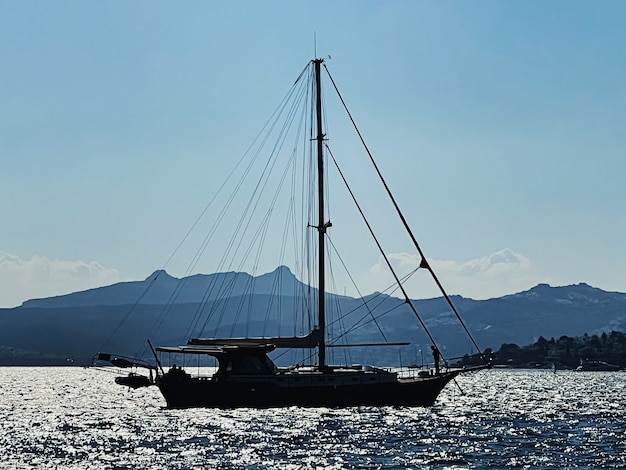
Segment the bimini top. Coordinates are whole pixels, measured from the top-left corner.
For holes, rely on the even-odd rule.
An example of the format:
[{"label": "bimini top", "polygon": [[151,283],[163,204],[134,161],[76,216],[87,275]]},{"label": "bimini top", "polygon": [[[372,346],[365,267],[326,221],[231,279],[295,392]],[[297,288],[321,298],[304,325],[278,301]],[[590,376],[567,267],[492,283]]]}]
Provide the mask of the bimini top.
[{"label": "bimini top", "polygon": [[224,347],[233,346],[243,348],[252,348],[272,345],[274,348],[314,348],[319,345],[320,337],[320,330],[316,328],[307,335],[300,337],[285,337],[263,338],[194,338],[189,340],[187,345],[191,347],[210,346]]},{"label": "bimini top", "polygon": [[233,345],[223,345],[194,346],[190,345],[163,347],[157,347],[155,351],[162,352],[184,354],[208,355],[216,357],[229,354],[257,352],[258,353],[265,353],[273,351],[277,346],[270,344]]}]

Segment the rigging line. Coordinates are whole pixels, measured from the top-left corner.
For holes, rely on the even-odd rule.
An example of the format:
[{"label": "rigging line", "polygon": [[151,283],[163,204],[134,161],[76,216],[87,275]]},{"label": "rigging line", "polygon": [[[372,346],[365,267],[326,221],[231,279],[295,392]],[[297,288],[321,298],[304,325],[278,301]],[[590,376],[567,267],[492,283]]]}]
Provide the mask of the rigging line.
[{"label": "rigging line", "polygon": [[[296,80],[294,84],[268,119],[265,124],[234,167],[225,180],[215,193],[179,243],[164,263],[162,269],[166,268],[202,219],[215,200],[230,180],[250,152],[253,147],[280,109],[284,109],[285,103],[289,101],[289,97],[293,95],[297,84],[308,67],[308,64],[303,70]],[[153,333],[159,328],[174,302],[187,281],[186,276],[178,284],[168,301],[169,307],[163,309],[153,328]],[[127,320],[147,293],[158,276],[158,274],[147,287],[135,304],[129,310],[129,311],[114,330],[111,336],[106,340],[105,346]],[[197,262],[197,259],[187,270],[187,274],[191,271]]]},{"label": "rigging line", "polygon": [[152,286],[156,281],[162,272],[163,271],[159,271],[151,280],[147,287],[143,291],[139,297],[131,307],[122,319],[103,343],[101,349],[106,348],[113,337],[114,337],[138,306],[143,298],[145,297]]},{"label": "rigging line", "polygon": [[[454,313],[457,319],[464,329],[477,351],[481,351],[466,325],[451,300],[438,278],[426,260],[424,254],[408,224],[379,169],[354,120],[325,63],[324,67],[335,90],[365,149],[383,185],[414,245],[421,257],[421,263],[431,274],[435,282],[445,298],[449,306]],[[487,362],[485,356],[481,354],[484,361]]]},{"label": "rigging line", "polygon": [[[217,290],[217,297],[221,296],[232,290],[236,282],[237,274],[228,282],[222,281],[219,285],[214,282],[209,283],[206,288],[202,299],[198,306],[197,310],[188,330],[188,334],[197,327],[202,311],[206,309],[208,300],[213,292]],[[201,330],[204,331],[208,322],[213,316],[222,304],[220,303],[214,303],[209,313],[206,317]],[[221,267],[224,264],[222,260]],[[231,245],[232,243],[233,239],[231,239]]]},{"label": "rigging line", "polygon": [[[274,303],[274,298],[276,298],[277,306],[277,316],[278,336],[280,336],[282,317],[282,293],[282,269],[274,279],[271,290],[271,303],[268,307],[266,314],[266,318],[269,317],[271,308]],[[285,253],[288,242],[288,229],[293,211],[290,201],[285,228],[281,242],[280,249],[279,260],[278,262],[279,266],[283,266],[285,262]],[[266,327],[264,324],[264,332],[266,331]],[[273,294],[278,294],[277,296]]]},{"label": "rigging line", "polygon": [[[314,282],[317,282],[317,265],[312,261],[317,258],[316,254],[315,233],[311,230],[305,230],[305,238],[306,248],[305,258],[307,293],[307,299],[310,304],[312,309],[310,313],[308,321],[310,330],[316,323],[316,306],[314,298],[315,295]],[[316,165],[313,158],[309,158],[308,163],[307,174],[305,175],[308,184],[302,188],[306,191],[304,197],[306,201],[307,226],[311,226],[311,222],[315,220],[315,207],[313,194],[315,194],[316,189],[314,176]],[[315,70],[311,66],[310,81],[310,94],[309,121],[310,123],[308,149],[309,155],[313,155],[314,137],[313,123],[315,118],[315,96],[313,75]],[[311,353],[308,358],[310,361]]]},{"label": "rigging line", "polygon": [[[295,261],[293,268],[295,275],[299,274],[301,267],[297,260],[302,259],[303,247],[302,242],[304,241],[298,237],[298,227],[305,225],[298,219],[298,214],[304,214],[304,212],[298,212],[296,205],[297,201],[295,197],[297,185],[298,175],[295,166],[291,176],[291,193],[292,197],[289,206],[289,214],[286,226],[290,230],[292,235],[291,240],[291,248],[293,257]],[[296,315],[293,324],[293,336],[297,336],[295,333],[298,327],[298,312],[303,311],[297,308],[299,301],[300,290],[298,288],[294,278],[294,290],[295,294],[292,300],[292,308]],[[303,119],[306,120],[306,114],[303,114]],[[287,243],[285,240],[285,247],[287,247]],[[284,233],[286,237],[287,229]]]},{"label": "rigging line", "polygon": [[[243,222],[245,219],[245,213],[251,212],[252,204],[251,206],[252,200],[250,200],[242,218],[241,218],[238,226],[234,233],[240,232]],[[233,236],[225,253],[219,266],[223,266],[225,262],[227,253],[232,251],[236,238],[237,237]],[[254,234],[253,240],[257,238],[261,229],[265,225],[261,223],[261,226],[255,235]],[[246,254],[241,262],[245,261],[247,255],[251,251],[247,249]],[[242,235],[237,245],[240,246],[243,240],[243,235]],[[206,320],[204,323],[203,330],[206,325]],[[244,226],[249,228],[249,223]],[[244,234],[245,232],[248,230],[244,230]],[[232,282],[230,285],[233,286]],[[235,253],[237,250],[235,248]],[[267,214],[266,217],[267,220]],[[256,194],[256,189],[255,192]],[[208,322],[208,317],[207,320]]]},{"label": "rigging line", "polygon": [[[170,313],[174,306],[175,302],[188,280],[188,276],[180,279],[167,301],[163,309],[152,330],[152,334],[156,333],[164,321],[166,316]],[[202,306],[207,303],[214,286],[215,282],[211,281],[204,292],[195,315],[190,324],[184,337],[190,336],[197,323],[196,317],[203,308]],[[147,350],[147,346],[142,349],[142,356]],[[235,280],[230,283],[233,285]]]},{"label": "rigging line", "polygon": [[[305,353],[306,349],[301,349],[302,353],[303,352],[302,356],[303,360],[301,364],[304,365],[305,361],[311,361],[314,356],[316,355],[313,350],[307,354]],[[276,354],[273,356],[276,361],[281,358],[290,353],[292,353],[297,349],[293,348],[286,348],[288,349],[284,349],[282,353],[278,354]]]},{"label": "rigging line", "polygon": [[211,298],[214,291],[217,293],[212,297],[215,299],[204,323],[203,327],[198,333],[203,333],[207,323],[218,310],[225,309],[227,304],[224,300],[227,291],[231,293],[241,273],[233,273],[233,275],[227,277],[221,276],[219,278],[213,277],[207,285],[202,298],[196,310],[194,317],[190,323],[186,333],[185,337],[191,336],[192,332],[196,331],[198,323],[202,314],[207,308],[208,303]]},{"label": "rigging line", "polygon": [[[243,230],[244,235],[251,222],[249,218],[247,224],[243,225],[243,222],[246,218],[249,212],[253,213],[260,203],[260,199],[256,195],[263,192],[268,183],[270,175],[277,162],[277,158],[285,141],[284,136],[291,125],[295,116],[295,110],[301,101],[302,97],[297,101],[289,112],[286,121],[277,138],[276,144],[274,145],[261,176],[250,198],[246,210],[240,219],[240,223],[235,231],[233,238],[238,234],[242,226],[246,228]],[[242,233],[238,247],[243,240],[243,234]],[[255,198],[257,198],[256,203],[252,204]],[[227,253],[231,251],[232,244]],[[224,257],[224,262],[227,257]]]},{"label": "rigging line", "polygon": [[303,69],[298,76],[293,85],[294,86],[298,83],[304,74],[311,69],[311,62],[308,62],[307,65],[305,65]]},{"label": "rigging line", "polygon": [[[255,195],[261,192],[267,187],[270,174],[277,161],[276,156],[280,154],[280,150],[284,144],[286,132],[293,122],[296,115],[295,110],[300,108],[299,104],[302,100],[303,92],[301,89],[298,98],[294,103],[289,112],[284,125],[270,154],[271,158],[266,163],[262,176],[256,186],[244,212],[224,254],[219,266],[224,266],[230,253],[237,253],[244,240],[245,234],[248,230],[252,220],[247,214],[255,212],[255,208],[259,205],[260,200]],[[272,208],[284,183],[286,172],[293,162],[293,154],[289,161],[277,190],[272,201]],[[240,262],[240,268],[251,250],[247,250],[245,256]],[[203,325],[202,330],[206,327],[209,318],[208,316]],[[235,243],[238,238],[240,241],[236,244],[237,248],[235,248]],[[267,219],[264,226],[267,227]],[[247,217],[248,222],[244,223]],[[256,198],[256,203],[252,203]],[[255,238],[259,235],[258,231]],[[300,87],[304,89],[307,87]]]},{"label": "rigging line", "polygon": [[[291,189],[292,198],[290,206],[292,212],[290,220],[291,224],[293,257],[295,261],[294,272],[300,279],[305,278],[304,266],[298,260],[306,260],[308,234],[309,230],[300,231],[300,227],[305,226],[304,220],[308,218],[306,209],[306,205],[308,198],[302,196],[299,201],[300,205],[298,212],[295,198],[297,185],[297,175],[295,166],[292,174]],[[307,148],[311,148],[311,136],[307,134],[306,129],[309,129],[310,134],[312,126],[308,124],[311,119],[311,115],[306,112],[308,108],[304,108],[302,115],[302,126],[305,130],[302,134],[302,139],[298,146],[303,155],[307,155]],[[294,312],[302,312],[300,320],[300,326],[304,328],[305,318],[305,314],[308,310],[306,307],[306,292],[300,288],[300,296],[294,296],[293,303]],[[300,180],[302,184],[300,187],[304,191],[307,182],[309,181],[306,162],[305,158],[301,167]],[[296,332],[298,327],[298,318],[293,323],[293,336],[297,336]],[[306,90],[307,90],[306,101],[309,102],[310,83],[307,83]],[[297,297],[303,302],[302,309],[297,308],[299,301]],[[311,77],[309,74],[309,82]]]},{"label": "rigging line", "polygon": [[[403,306],[407,302],[398,302],[396,305],[383,312],[378,315],[373,317],[374,321],[375,321]],[[341,336],[344,336],[366,325],[367,323],[364,324],[360,322],[364,319],[363,318],[356,323]],[[385,338],[386,342],[388,340]],[[339,339],[340,337],[336,338]]]},{"label": "rigging line", "polygon": [[[294,85],[275,110],[232,170],[193,224],[163,266],[163,270],[179,250],[227,184],[250,152],[252,148],[260,139],[268,127],[273,129],[272,120],[275,124],[278,115],[280,115],[289,101],[297,89],[295,86],[298,82],[300,78],[299,76]],[[210,231],[186,271],[186,276],[192,271],[215,232],[220,220],[222,220],[232,202],[232,197],[222,210],[214,225],[214,229]],[[187,280],[185,276],[178,284],[167,303],[170,307],[166,307],[155,324],[154,331],[159,328],[166,314],[171,310],[171,306],[182,290]],[[246,176],[250,171],[257,157],[254,156],[236,187],[237,188],[241,186]],[[201,310],[203,305],[207,299],[206,291],[195,315],[197,316]],[[197,320],[192,320],[192,324],[197,324]]]},{"label": "rigging line", "polygon": [[[311,230],[302,230],[301,254],[295,258],[304,260],[300,267],[300,279],[304,280],[305,287],[302,293],[303,312],[301,320],[303,329],[311,332],[314,324],[313,289],[312,284],[315,274],[315,266],[312,261],[315,256],[315,248]],[[315,185],[315,180],[312,176],[316,167],[313,158],[303,160],[301,179],[302,177],[301,210],[302,217],[301,226],[311,227],[310,221],[314,219],[314,213],[313,197]],[[309,70],[307,86],[307,101],[311,103],[308,107],[307,125],[308,133],[302,143],[303,155],[313,155],[313,125],[315,113],[315,94],[314,71],[313,62],[308,63]]]},{"label": "rigging line", "polygon": [[[208,301],[216,287],[216,283],[212,282],[207,285],[207,286],[199,303],[187,333],[188,337],[191,330],[195,328],[203,311],[204,311],[207,305]],[[205,239],[201,247],[197,252],[188,269],[189,273],[197,263],[217,229],[217,224],[222,220],[226,213],[226,209],[232,201],[232,197],[226,208],[224,208],[218,217],[218,221],[214,226]],[[218,289],[218,293],[227,291],[235,285],[237,275],[229,281],[222,280],[217,288]],[[173,302],[171,303],[170,308],[173,306]],[[207,322],[210,317],[210,315],[208,315]]]},{"label": "rigging line", "polygon": [[[386,295],[391,296],[399,288],[398,284],[393,284],[382,291],[377,293],[369,299],[365,300],[359,289],[338,252],[329,236],[328,240],[338,258],[343,265],[354,286],[357,290],[360,299],[364,305],[355,307],[351,310],[345,313],[341,318],[346,318],[352,314],[358,312],[364,306],[368,313],[367,313],[354,323],[352,327],[341,336],[343,336],[350,332],[367,325],[372,321],[376,324],[383,338],[388,341],[378,324],[377,319],[381,318],[398,307],[398,305],[386,311],[379,315],[374,316],[373,311],[377,309],[386,302],[390,300],[390,297],[382,298],[381,301],[372,308],[370,308],[370,304],[388,291],[391,292]],[[402,284],[413,275],[419,268],[419,266],[401,278]],[[370,315],[372,319],[364,323],[364,322]],[[338,320],[335,320],[328,325],[331,326]]]},{"label": "rigging line", "polygon": [[163,270],[166,267],[193,231],[199,222],[204,216],[208,209],[230,180],[243,161],[244,161],[252,148],[264,133],[272,121],[275,121],[274,117],[284,109],[285,105],[296,90],[296,86],[307,69],[308,64],[302,71],[288,92],[283,98],[279,104],[269,117],[264,125],[245,151],[242,156],[237,162],[225,180],[215,193],[211,200],[207,204],[200,215],[192,225],[181,241],[167,259],[163,266]]},{"label": "rigging line", "polygon": [[[338,252],[334,244],[329,236],[327,236],[330,246],[334,251],[337,257],[344,268],[350,280],[357,291],[362,302],[364,307],[366,308],[368,312],[385,341],[389,341],[388,340],[382,329],[376,320],[374,316],[367,303],[363,297],[358,286],[355,281],[348,269],[343,259]],[[355,311],[359,308],[357,307],[350,312],[348,312],[342,317],[346,318],[347,316]],[[335,322],[331,322],[329,326],[333,326],[331,325]],[[344,336],[346,333],[344,331]]]},{"label": "rigging line", "polygon": [[[380,292],[376,292],[369,300],[365,300],[356,283],[352,277],[330,237],[328,239],[336,255],[341,261],[357,292],[365,307],[369,309],[368,305],[382,295],[387,294],[385,295],[391,296],[399,287],[395,282]],[[401,278],[402,285],[421,268],[417,267]],[[350,311],[346,313],[345,318],[361,308],[360,307],[356,307]],[[387,298],[383,298],[380,303],[371,310],[372,311],[389,299]],[[363,319],[367,317],[366,315]]]},{"label": "rigging line", "polygon": [[[291,101],[292,105],[285,122],[290,122],[293,111],[297,106],[297,103],[302,101],[303,85],[299,89],[293,88],[288,98],[296,96],[296,99],[290,99],[292,100],[285,99],[281,104],[280,112],[276,111],[273,115],[274,119],[272,124],[270,127],[269,123],[264,126],[264,129],[270,129],[265,133],[265,137],[261,141],[260,145],[257,150],[256,155],[233,192],[233,196],[243,184],[245,179],[248,175],[252,168],[252,164],[260,156],[260,151],[266,144],[271,134],[271,132],[276,126],[279,117],[287,107],[288,102]],[[283,128],[280,132],[277,141],[281,141],[280,135],[284,134],[285,126]],[[274,147],[274,151],[270,155],[274,155],[276,151],[276,147]],[[258,185],[253,194],[254,195],[258,190]],[[268,167],[266,163],[266,167],[263,173],[265,173]],[[257,136],[255,142],[260,140]],[[222,261],[221,265],[223,265]]]},{"label": "rigging line", "polygon": [[[248,219],[248,224],[244,224],[248,213],[254,212],[254,207],[258,206],[259,200],[255,205],[251,202],[255,200],[257,193],[262,192],[263,188],[267,185],[269,174],[276,161],[275,157],[280,147],[274,146],[274,150],[270,153],[271,157],[266,164],[261,176],[249,200],[246,208],[239,222],[219,264],[221,268],[225,266],[230,253],[238,251],[233,249],[237,237],[240,241],[237,245],[241,245],[243,238],[251,219]],[[284,140],[280,136],[284,135],[285,131],[288,127],[283,127],[277,141]],[[287,122],[292,121],[293,109],[289,114]],[[243,184],[243,177],[237,187],[235,193]],[[226,212],[226,206],[221,216]],[[227,205],[230,206],[232,198]],[[300,102],[301,98],[296,101]],[[273,164],[269,163],[274,160]],[[260,154],[257,151],[257,156]],[[249,172],[247,171],[245,177]]]},{"label": "rigging line", "polygon": [[[264,241],[267,236],[268,230],[271,225],[270,223],[273,212],[287,176],[290,172],[290,168],[294,167],[293,163],[297,154],[292,152],[275,191],[263,223],[254,236],[239,266],[243,266],[243,263],[251,252],[256,239],[258,247],[254,263],[255,271],[258,266],[264,245]],[[254,277],[248,284],[249,288],[247,289],[249,293],[253,293],[254,289]],[[269,304],[266,316],[270,314],[271,304]],[[246,232],[251,220],[250,218],[246,227]],[[281,253],[284,254],[284,248],[281,248]],[[248,313],[249,316],[251,312],[249,308]],[[237,317],[241,313],[239,309]],[[267,186],[267,179],[264,185]],[[274,160],[273,167],[276,161]],[[283,243],[284,246],[284,238]]]},{"label": "rigging line", "polygon": [[[392,299],[390,297],[381,299],[380,303],[379,303],[370,309],[369,304],[370,303],[379,296],[377,296],[367,301],[364,301],[364,305],[368,312],[367,314],[363,315],[360,319],[356,321],[350,329],[344,332],[344,335],[368,325],[372,320],[380,330],[377,320],[388,314],[401,306],[406,302],[399,303],[378,315],[374,315],[372,311],[376,310],[386,302]],[[357,312],[361,307],[357,307],[343,316],[346,317],[353,313]],[[373,318],[369,321],[365,322],[369,315]],[[383,335],[385,341],[388,341],[384,334]]]},{"label": "rigging line", "polygon": [[[270,157],[266,163],[261,175],[253,191],[246,208],[240,219],[240,221],[235,230],[228,248],[225,252],[220,263],[220,266],[224,266],[235,241],[242,227],[243,226],[249,226],[250,218],[248,224],[244,225],[247,215],[250,211],[254,212],[253,208],[259,205],[259,198],[254,206],[252,202],[267,184],[268,179],[272,169],[276,162],[275,158],[278,152],[279,147],[275,145],[270,154]],[[276,140],[281,141],[281,136],[283,136],[287,128],[285,123]],[[293,118],[293,113],[294,105],[288,114],[286,122],[291,122]],[[243,178],[241,184],[235,189],[238,190],[243,184]],[[265,141],[269,140],[269,135],[267,135]],[[296,103],[296,104],[301,101],[301,97]],[[257,157],[260,153],[260,148],[257,154]],[[273,160],[274,163],[270,164]]]},{"label": "rigging line", "polygon": [[[297,216],[294,205],[294,191],[296,170],[296,166],[295,164],[290,174],[290,196],[285,216],[285,220],[284,224],[285,228],[282,235],[279,258],[279,264],[282,265],[285,263],[285,257],[288,250],[290,235],[293,235]],[[280,279],[275,279],[272,288],[272,293],[279,292],[277,293],[282,294],[281,290],[282,280],[282,270],[279,274]],[[282,309],[279,307],[277,312],[278,318],[277,324],[280,325],[282,321]],[[297,150],[295,147],[292,154],[297,156]],[[296,242],[295,237],[291,239]],[[279,337],[280,335],[280,326],[279,327]]]},{"label": "rigging line", "polygon": [[430,332],[408,296],[393,267],[374,233],[370,224],[357,201],[355,196],[347,182],[344,175],[330,150],[327,145],[326,147],[339,173],[361,216],[376,244],[379,250],[402,293],[406,302],[410,307],[413,312],[434,346],[436,343]]},{"label": "rigging line", "polygon": [[[291,230],[292,239],[296,244],[298,239],[294,236],[297,232],[297,213],[294,206],[295,194],[296,171],[298,166],[296,162],[298,154],[299,143],[302,137],[306,137],[306,132],[302,130],[306,128],[306,107],[303,107],[300,115],[299,124],[297,127],[296,136],[292,150],[290,161],[290,197],[286,213],[285,228],[281,241],[279,257],[279,265],[284,263],[286,248],[288,244],[290,228]],[[280,304],[277,311],[278,315],[278,320],[277,324],[280,325],[281,321],[281,311]],[[273,285],[273,292],[280,291],[280,285]],[[288,174],[286,169],[282,179],[284,180]],[[267,315],[269,315],[269,305]],[[281,188],[283,183],[281,179]],[[280,336],[280,327],[279,332],[278,336]],[[276,198],[279,196],[276,193]],[[307,85],[306,89],[308,91]]]},{"label": "rigging line", "polygon": [[[263,222],[255,233],[243,257],[239,266],[242,270],[243,264],[251,253],[254,245],[258,245],[256,256],[255,256],[253,265],[254,273],[256,273],[258,268],[262,251],[268,231],[278,196],[286,178],[285,178],[291,165],[292,161],[291,159],[284,172],[269,208],[265,216],[262,220]],[[251,293],[254,293],[254,288],[252,287],[246,292]],[[254,282],[254,278],[249,283],[253,286]]]},{"label": "rigging line", "polygon": [[[232,291],[233,286],[236,285],[239,274],[235,274],[229,281],[223,280],[221,281],[216,300],[211,305],[210,311],[206,316],[205,320],[199,330],[200,335],[203,335],[208,323],[214,316],[218,315],[218,319],[215,326],[213,337],[217,336],[221,322],[229,303],[229,298],[225,296],[224,292],[228,292]],[[207,307],[202,307],[201,312],[205,310]],[[207,300],[207,306],[208,304],[208,298]],[[197,330],[197,327],[193,328]]]},{"label": "rigging line", "polygon": [[[326,321],[326,326],[327,338],[335,338],[340,339],[345,337],[341,333],[346,329],[343,321],[344,317],[341,315],[341,311],[339,297],[335,295],[326,300],[327,304],[327,319],[331,318],[329,314],[336,312],[336,319],[330,324]],[[331,292],[337,292],[334,273],[333,265],[330,261],[332,257],[331,249],[330,245],[326,245],[326,258],[329,262],[327,270],[327,281]],[[347,364],[347,355],[344,349],[344,360]],[[337,355],[333,352],[331,352],[333,359]],[[335,328],[337,328],[337,333],[335,333]]]}]

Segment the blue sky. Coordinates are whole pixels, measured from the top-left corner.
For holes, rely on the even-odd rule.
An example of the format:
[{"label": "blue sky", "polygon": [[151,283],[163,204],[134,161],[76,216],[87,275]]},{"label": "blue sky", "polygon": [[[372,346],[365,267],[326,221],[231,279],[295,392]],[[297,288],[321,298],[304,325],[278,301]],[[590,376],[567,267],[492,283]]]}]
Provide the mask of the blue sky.
[{"label": "blue sky", "polygon": [[[480,299],[522,291],[542,282],[558,285],[585,282],[605,290],[626,291],[625,257],[626,91],[626,3],[618,1],[459,1],[226,2],[70,1],[7,1],[0,3],[0,175],[0,307],[12,307],[30,298],[56,295],[126,280],[143,279],[162,266],[236,159],[240,156],[314,52],[314,35],[319,56],[333,56],[328,65],[427,255],[449,292]],[[375,255],[367,259],[355,247],[356,275],[366,292],[377,290],[387,275]],[[417,261],[410,245],[400,242],[386,248],[396,264],[411,267]],[[436,295],[432,290],[411,286],[412,297]]]}]

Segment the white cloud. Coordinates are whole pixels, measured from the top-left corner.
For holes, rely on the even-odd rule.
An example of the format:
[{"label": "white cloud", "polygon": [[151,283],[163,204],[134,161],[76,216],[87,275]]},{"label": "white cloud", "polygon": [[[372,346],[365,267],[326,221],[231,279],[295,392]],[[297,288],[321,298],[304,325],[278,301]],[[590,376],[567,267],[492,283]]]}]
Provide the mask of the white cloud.
[{"label": "white cloud", "polygon": [[[541,282],[547,282],[545,278],[541,278],[533,272],[531,261],[523,255],[506,248],[486,256],[460,263],[450,260],[428,260],[432,268],[446,290],[448,294],[458,294],[476,299],[483,299],[497,297],[525,290]],[[419,270],[406,284],[406,289],[411,297],[420,298],[439,296],[440,294],[434,282],[428,282],[425,278],[431,276],[424,270]],[[419,266],[421,260],[419,255],[404,253],[393,253],[388,255],[389,260],[400,277],[404,276]],[[378,263],[370,268],[370,282],[377,280],[386,286],[392,283],[392,277],[384,260],[381,258]],[[382,290],[379,286],[376,290]]]},{"label": "white cloud", "polygon": [[119,281],[119,274],[117,270],[112,268],[106,268],[94,261],[88,262],[77,260],[53,260],[35,254],[30,260],[23,260],[16,256],[0,251],[0,307],[13,307],[19,305],[26,300],[66,294],[114,283]]}]

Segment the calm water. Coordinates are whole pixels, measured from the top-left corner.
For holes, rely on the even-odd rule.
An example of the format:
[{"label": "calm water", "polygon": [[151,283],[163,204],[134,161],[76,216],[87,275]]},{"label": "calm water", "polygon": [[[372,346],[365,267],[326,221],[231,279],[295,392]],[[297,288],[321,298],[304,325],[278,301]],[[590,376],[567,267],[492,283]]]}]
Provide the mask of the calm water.
[{"label": "calm water", "polygon": [[626,468],[626,373],[591,373],[493,370],[458,379],[464,395],[451,383],[433,408],[392,408],[236,410],[166,410],[157,388],[130,391],[113,383],[112,374],[82,368],[0,368],[0,468],[106,468],[113,469],[136,468],[385,468]]}]

